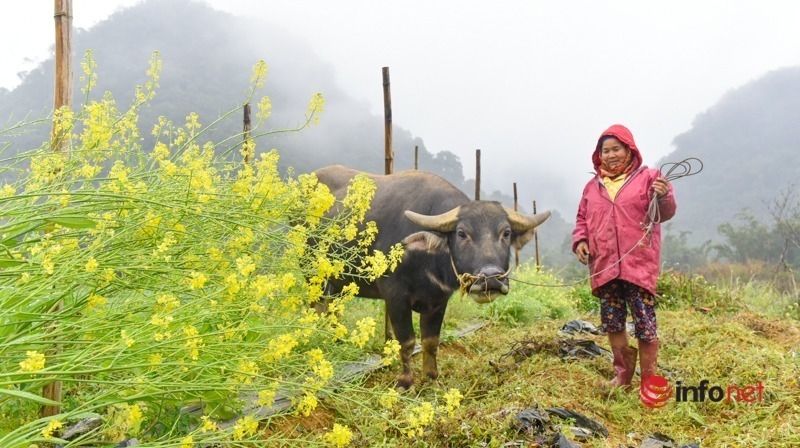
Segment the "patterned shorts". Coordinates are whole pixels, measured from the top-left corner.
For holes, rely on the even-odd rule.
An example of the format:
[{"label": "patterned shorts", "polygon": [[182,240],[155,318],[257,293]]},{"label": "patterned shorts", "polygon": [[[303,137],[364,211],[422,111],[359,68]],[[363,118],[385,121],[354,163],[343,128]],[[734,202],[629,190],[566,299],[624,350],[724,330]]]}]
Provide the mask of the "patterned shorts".
[{"label": "patterned shorts", "polygon": [[607,332],[618,332],[626,329],[627,308],[630,308],[634,323],[634,337],[649,342],[658,339],[657,332],[657,324],[655,310],[655,301],[653,295],[645,289],[623,280],[616,279],[598,288],[600,297],[601,313],[601,330]]}]

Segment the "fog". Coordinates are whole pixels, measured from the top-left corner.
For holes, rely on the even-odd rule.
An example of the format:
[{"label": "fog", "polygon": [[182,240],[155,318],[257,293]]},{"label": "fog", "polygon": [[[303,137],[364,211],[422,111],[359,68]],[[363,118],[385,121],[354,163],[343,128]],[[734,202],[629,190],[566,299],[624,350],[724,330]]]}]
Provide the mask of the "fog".
[{"label": "fog", "polygon": [[[474,177],[475,149],[481,149],[482,184],[484,191],[500,190],[510,195],[516,181],[521,202],[536,200],[540,208],[558,208],[569,220],[591,167],[590,155],[598,135],[610,124],[623,123],[632,130],[647,164],[653,166],[673,150],[673,138],[691,128],[693,120],[727,92],[778,68],[800,65],[800,33],[796,32],[800,3],[776,1],[678,1],[668,2],[600,1],[551,2],[535,1],[409,0],[398,2],[363,0],[265,2],[252,0],[207,0],[216,9],[261,20],[268,26],[282,29],[294,39],[302,39],[331,68],[335,83],[354,99],[368,105],[374,114],[383,115],[382,67],[390,67],[393,122],[423,140],[429,152],[450,151],[461,157],[467,179]],[[4,2],[0,16],[0,46],[4,63],[0,69],[0,86],[11,89],[20,81],[16,73],[29,70],[49,56],[53,38],[52,2]],[[118,9],[138,1],[74,0],[74,27],[87,29]],[[262,55],[274,73],[283,69],[270,63],[270,54]],[[395,152],[414,150],[394,147]]]}]

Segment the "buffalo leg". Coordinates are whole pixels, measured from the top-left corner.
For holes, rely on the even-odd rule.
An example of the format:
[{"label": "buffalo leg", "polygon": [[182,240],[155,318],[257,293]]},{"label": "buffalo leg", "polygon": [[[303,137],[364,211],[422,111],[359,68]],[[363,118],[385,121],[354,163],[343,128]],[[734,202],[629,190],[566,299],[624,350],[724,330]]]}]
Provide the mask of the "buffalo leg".
[{"label": "buffalo leg", "polygon": [[385,342],[393,339],[397,339],[393,329],[389,315],[389,311],[388,306],[385,305]]},{"label": "buffalo leg", "polygon": [[398,389],[403,390],[409,389],[413,386],[414,378],[411,362],[413,353],[416,343],[412,320],[412,312],[406,301],[401,299],[386,302],[387,306],[386,309],[395,337],[400,345],[400,359],[402,366],[402,372],[398,377]]},{"label": "buffalo leg", "polygon": [[445,312],[444,307],[430,312],[420,314],[420,327],[422,342],[423,365],[422,370],[424,375],[433,380],[437,379],[439,374],[437,363],[437,357],[440,340],[440,336],[441,328]]},{"label": "buffalo leg", "polygon": [[335,289],[333,285],[329,282],[327,282],[324,289],[323,294],[318,300],[311,304],[311,305],[317,313],[323,315],[328,313],[329,304],[331,303],[330,297],[335,293]]}]

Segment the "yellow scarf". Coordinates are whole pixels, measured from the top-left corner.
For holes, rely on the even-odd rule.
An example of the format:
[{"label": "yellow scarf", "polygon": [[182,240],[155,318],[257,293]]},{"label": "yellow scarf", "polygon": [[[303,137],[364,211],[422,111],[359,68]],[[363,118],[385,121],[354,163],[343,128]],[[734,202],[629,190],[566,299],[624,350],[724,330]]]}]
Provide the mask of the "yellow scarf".
[{"label": "yellow scarf", "polygon": [[615,178],[603,177],[603,183],[612,201],[614,201],[617,194],[624,182],[628,174],[623,174]]}]

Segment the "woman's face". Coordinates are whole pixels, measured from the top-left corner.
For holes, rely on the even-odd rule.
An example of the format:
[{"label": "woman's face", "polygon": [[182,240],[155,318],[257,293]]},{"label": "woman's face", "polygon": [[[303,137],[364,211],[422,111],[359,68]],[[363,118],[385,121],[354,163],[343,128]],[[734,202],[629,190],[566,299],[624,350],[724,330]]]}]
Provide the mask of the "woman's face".
[{"label": "woman's face", "polygon": [[611,137],[604,140],[601,147],[600,156],[602,163],[607,169],[614,170],[620,166],[627,158],[629,150],[624,144],[614,137]]}]

